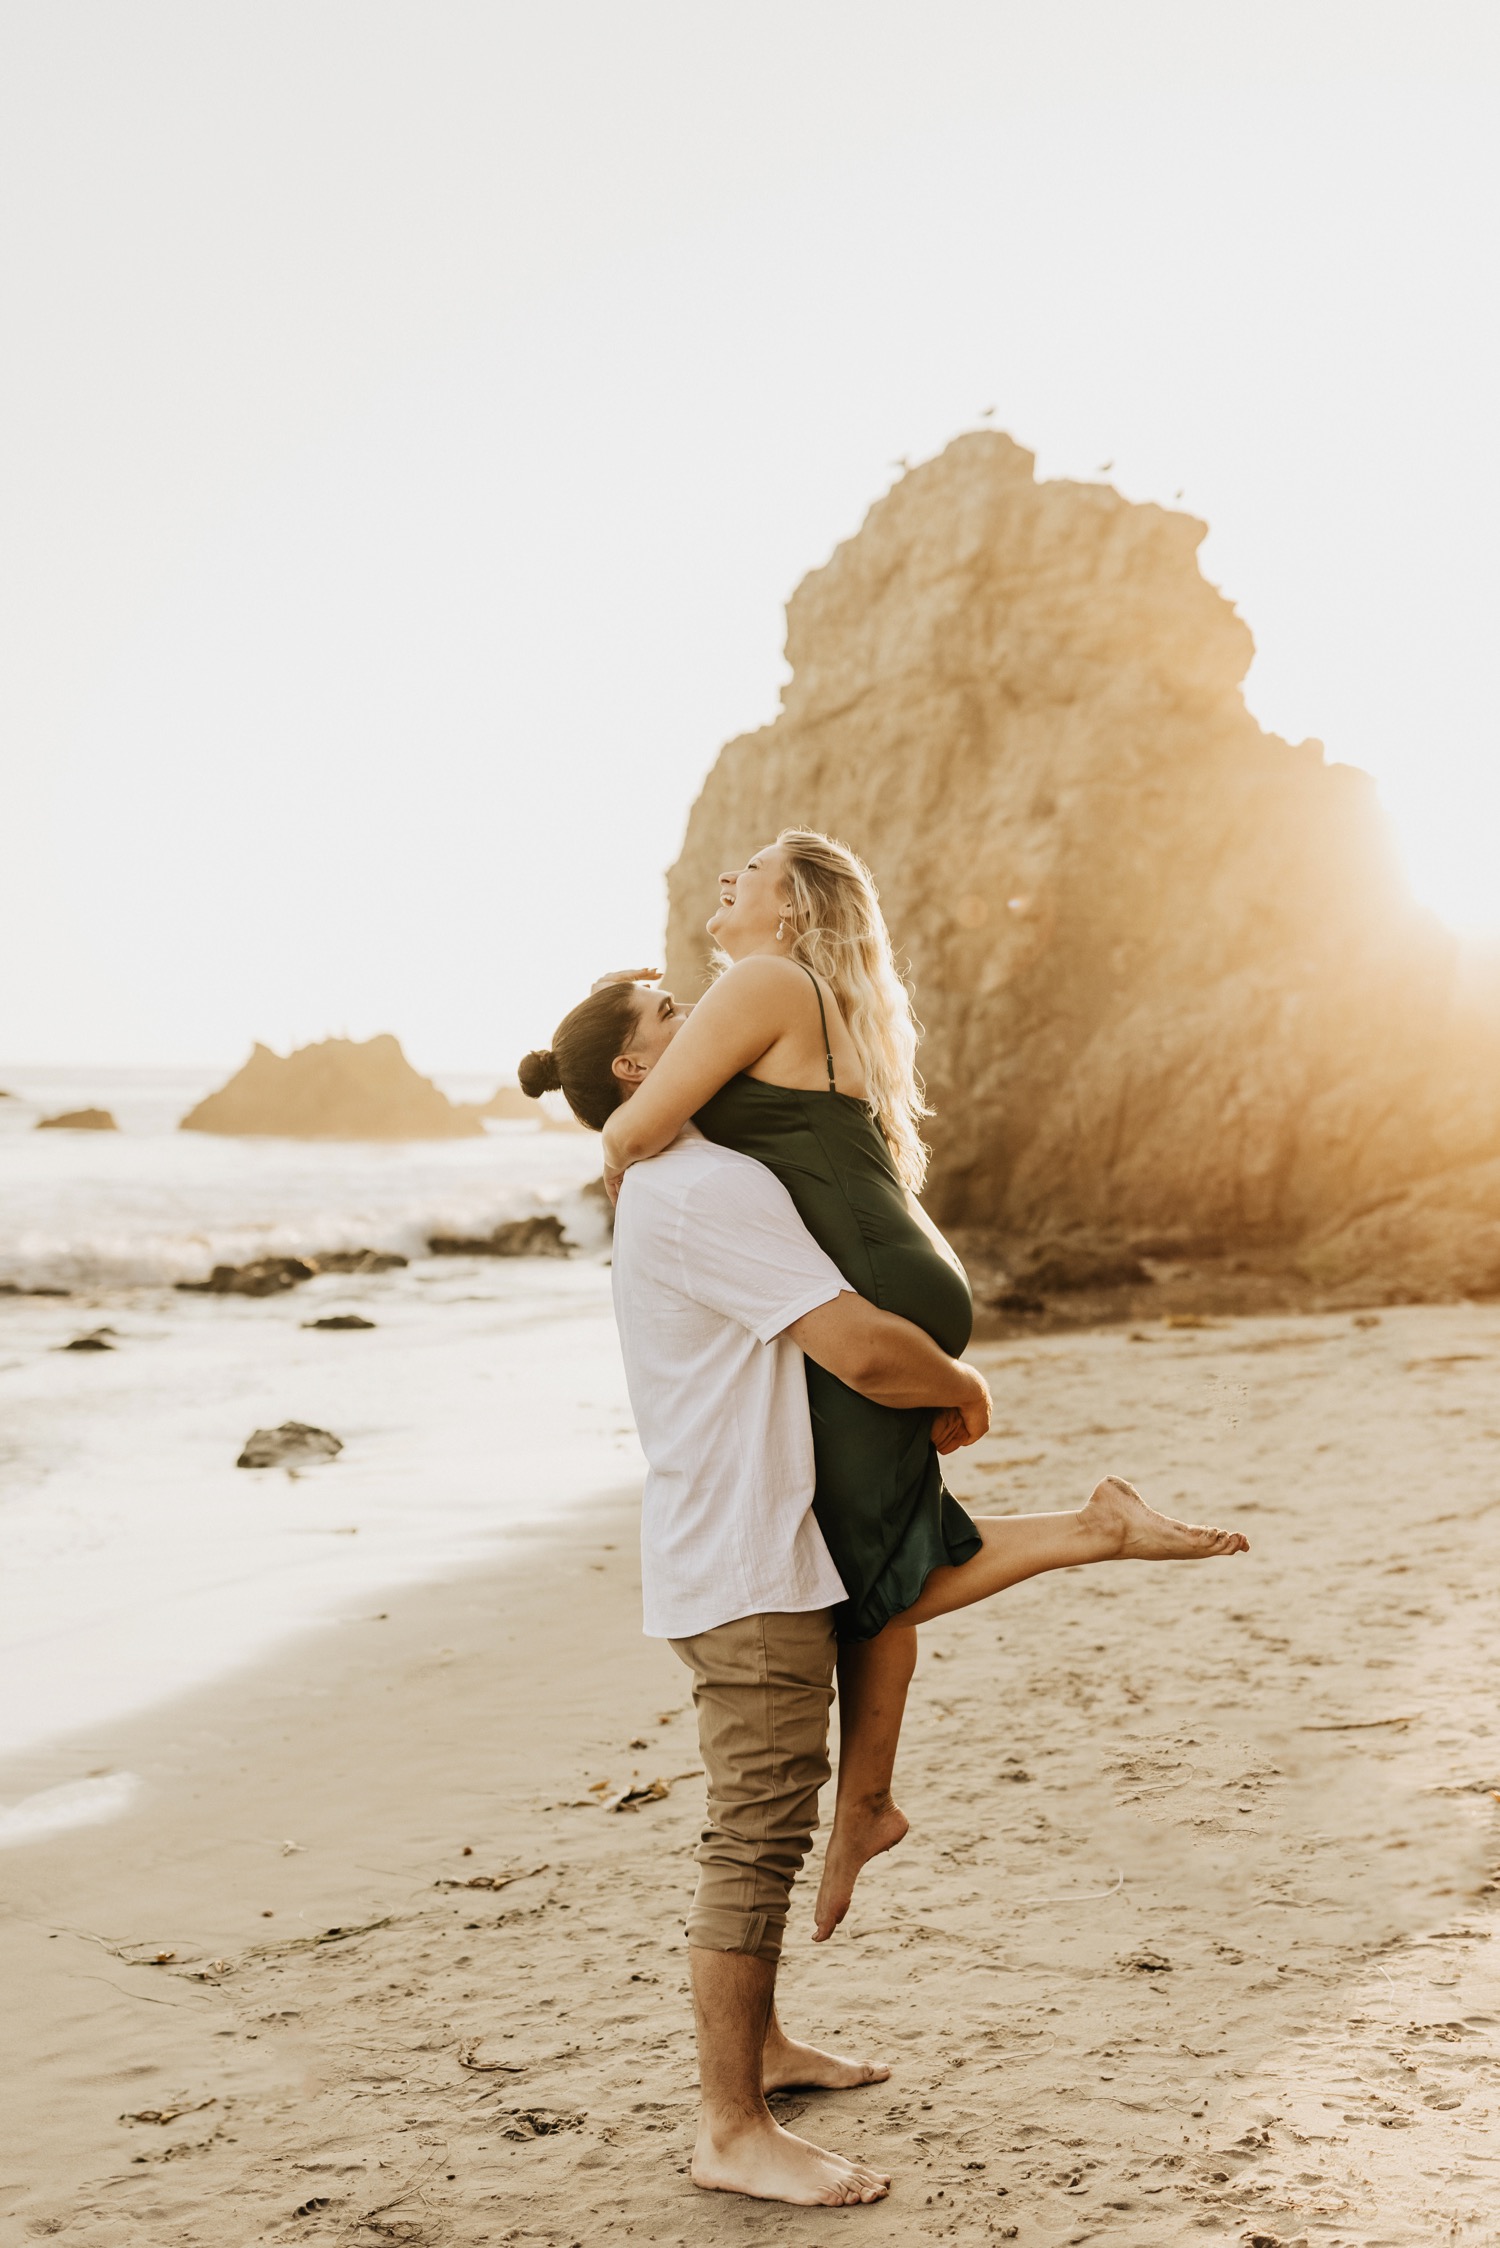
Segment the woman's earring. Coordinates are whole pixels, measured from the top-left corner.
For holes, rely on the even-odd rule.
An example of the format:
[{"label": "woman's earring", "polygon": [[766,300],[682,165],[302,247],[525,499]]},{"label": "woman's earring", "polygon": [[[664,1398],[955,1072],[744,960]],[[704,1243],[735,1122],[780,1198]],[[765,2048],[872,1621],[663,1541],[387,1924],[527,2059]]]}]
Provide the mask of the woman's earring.
[{"label": "woman's earring", "polygon": [[785,930],[784,919],[778,921],[778,925],[775,934],[775,941],[779,943],[784,941]]}]

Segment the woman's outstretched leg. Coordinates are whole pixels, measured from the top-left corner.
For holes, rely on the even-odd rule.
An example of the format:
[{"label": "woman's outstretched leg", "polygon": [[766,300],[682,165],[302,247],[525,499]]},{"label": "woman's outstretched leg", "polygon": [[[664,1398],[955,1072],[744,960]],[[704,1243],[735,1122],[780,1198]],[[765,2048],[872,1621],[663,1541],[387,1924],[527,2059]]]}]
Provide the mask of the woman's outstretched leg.
[{"label": "woman's outstretched leg", "polygon": [[911,1625],[891,1623],[875,1639],[843,1643],[838,1656],[839,1755],[835,1812],[815,1907],[815,1941],[827,1941],[847,1913],[858,1874],[869,1860],[903,1840],[909,1823],[891,1798],[891,1784],[908,1689],[916,1664],[917,1634]]},{"label": "woman's outstretched leg", "polygon": [[919,1624],[953,1612],[1046,1571],[1116,1560],[1185,1561],[1225,1557],[1249,1550],[1248,1540],[1240,1533],[1180,1522],[1151,1509],[1130,1483],[1112,1475],[1097,1484],[1083,1509],[1066,1513],[976,1518],[975,1526],[982,1539],[981,1552],[963,1564],[932,1570],[917,1601],[895,1621],[904,1625]]}]

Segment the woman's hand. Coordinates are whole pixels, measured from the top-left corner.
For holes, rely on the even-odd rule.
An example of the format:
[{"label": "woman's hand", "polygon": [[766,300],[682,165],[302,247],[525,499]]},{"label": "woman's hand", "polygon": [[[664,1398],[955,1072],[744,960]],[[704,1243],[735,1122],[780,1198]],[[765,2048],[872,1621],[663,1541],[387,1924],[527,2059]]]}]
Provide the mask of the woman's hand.
[{"label": "woman's hand", "polygon": [[653,967],[644,967],[635,969],[610,971],[596,978],[591,987],[591,994],[616,984],[651,983],[659,981],[663,973],[661,969]]},{"label": "woman's hand", "polygon": [[603,1183],[612,1206],[617,1205],[622,1182],[626,1172],[622,1169],[613,1169],[606,1163],[603,1173]]}]

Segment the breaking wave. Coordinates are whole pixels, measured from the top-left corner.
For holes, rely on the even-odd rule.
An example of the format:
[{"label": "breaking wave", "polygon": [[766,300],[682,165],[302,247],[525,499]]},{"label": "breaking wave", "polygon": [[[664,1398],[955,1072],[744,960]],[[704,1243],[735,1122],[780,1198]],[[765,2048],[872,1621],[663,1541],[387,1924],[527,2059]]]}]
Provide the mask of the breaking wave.
[{"label": "breaking wave", "polygon": [[600,1254],[607,1244],[607,1225],[598,1197],[586,1191],[600,1171],[597,1139],[520,1125],[499,1125],[482,1139],[398,1145],[219,1139],[167,1129],[34,1133],[17,1116],[0,1135],[0,1285],[72,1289],[162,1285],[204,1278],[215,1263],[243,1263],[259,1256],[368,1248],[420,1257],[431,1235],[482,1236],[504,1221],[552,1211],[581,1252]]}]

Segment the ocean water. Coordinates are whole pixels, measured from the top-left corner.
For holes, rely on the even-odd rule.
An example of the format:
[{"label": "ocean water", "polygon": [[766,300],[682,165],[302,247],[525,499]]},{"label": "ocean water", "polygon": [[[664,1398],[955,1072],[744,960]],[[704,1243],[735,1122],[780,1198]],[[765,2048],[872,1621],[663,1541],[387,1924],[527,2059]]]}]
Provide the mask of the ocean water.
[{"label": "ocean water", "polygon": [[[290,1633],[366,1620],[400,1584],[498,1565],[599,1499],[637,1490],[642,1467],[614,1332],[605,1222],[585,1188],[600,1168],[594,1136],[503,1123],[476,1140],[379,1146],[220,1139],[175,1130],[179,1115],[225,1074],[1,1069],[0,1196],[0,1380],[0,1848],[105,1818],[149,1815],[149,1796],[108,1771],[107,1727],[269,1653]],[[362,1247],[399,1250],[411,1265],[379,1275],[327,1274],[266,1300],[182,1294],[170,1284],[258,1255]],[[499,1220],[552,1210],[578,1249],[570,1259],[434,1258],[424,1252],[430,1232],[486,1233]],[[335,1460],[294,1474],[235,1465],[252,1429],[306,1420],[343,1440]],[[38,1114],[107,1106],[119,1133],[36,1132]],[[311,1321],[352,1311],[372,1324],[358,1331],[318,1331]],[[110,1347],[79,1354],[68,1343],[103,1327]],[[451,1082],[454,1097],[483,1098],[493,1086]]]},{"label": "ocean water", "polygon": [[[581,1190],[599,1174],[598,1142],[592,1134],[497,1121],[481,1139],[393,1144],[223,1138],[177,1131],[178,1121],[226,1072],[35,1070],[1,1067],[0,1164],[0,1283],[73,1288],[143,1286],[204,1278],[215,1262],[240,1263],[261,1255],[370,1247],[420,1255],[431,1233],[483,1234],[505,1219],[555,1210],[581,1248],[600,1248],[606,1228]],[[37,1131],[39,1117],[86,1107],[106,1108],[121,1127],[117,1132]],[[451,1079],[443,1087],[454,1098],[484,1099],[494,1083]]]}]

